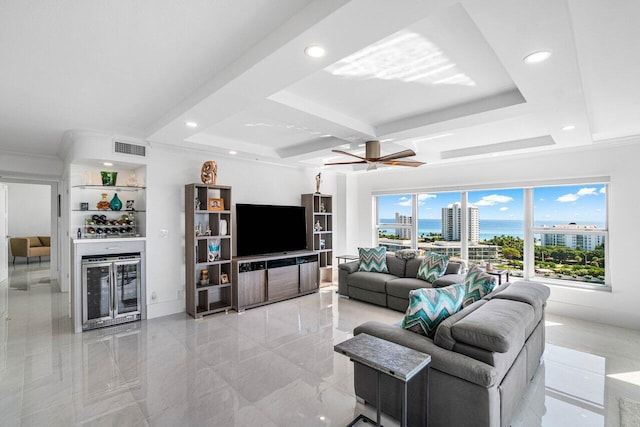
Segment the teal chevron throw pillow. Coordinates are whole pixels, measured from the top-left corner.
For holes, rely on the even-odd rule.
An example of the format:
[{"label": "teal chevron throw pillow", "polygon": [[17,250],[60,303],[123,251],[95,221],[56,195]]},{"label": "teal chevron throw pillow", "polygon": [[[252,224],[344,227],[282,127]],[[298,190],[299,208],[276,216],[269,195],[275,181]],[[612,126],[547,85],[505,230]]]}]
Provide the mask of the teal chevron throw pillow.
[{"label": "teal chevron throw pillow", "polygon": [[479,300],[494,290],[496,280],[494,276],[490,275],[474,264],[468,271],[464,282],[465,290],[465,296],[463,304],[464,308],[476,301]]},{"label": "teal chevron throw pillow", "polygon": [[465,294],[465,288],[463,284],[456,284],[440,288],[422,288],[413,290],[409,292],[409,305],[407,309],[406,314],[402,321],[402,327],[409,330],[428,337],[432,338],[435,334],[437,327],[442,321],[460,310]]},{"label": "teal chevron throw pillow", "polygon": [[379,247],[375,248],[358,248],[360,264],[359,265],[359,271],[369,272],[388,273],[388,270],[386,262],[386,247]]},{"label": "teal chevron throw pillow", "polygon": [[446,270],[449,261],[449,257],[432,252],[428,252],[422,262],[418,269],[416,277],[417,278],[431,283],[443,275]]}]

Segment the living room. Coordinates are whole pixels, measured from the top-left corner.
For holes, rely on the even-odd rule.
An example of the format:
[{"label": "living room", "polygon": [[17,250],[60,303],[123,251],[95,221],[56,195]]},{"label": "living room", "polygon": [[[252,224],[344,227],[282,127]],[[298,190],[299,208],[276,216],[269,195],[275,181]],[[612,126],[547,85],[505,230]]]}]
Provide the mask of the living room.
[{"label": "living room", "polygon": [[[16,44],[1,49],[15,61],[2,72],[8,94],[0,121],[0,182],[47,182],[59,189],[60,200],[51,199],[52,241],[50,271],[54,289],[63,289],[58,303],[68,308],[72,272],[69,239],[78,229],[71,226],[75,208],[66,190],[87,177],[73,173],[76,165],[99,171],[144,169],[146,265],[146,305],[148,322],[177,330],[211,329],[237,322],[258,322],[258,313],[275,315],[278,323],[292,319],[278,310],[311,310],[316,302],[321,308],[313,320],[334,316],[343,323],[335,326],[334,344],[347,338],[357,324],[375,318],[393,323],[403,316],[321,291],[317,295],[249,310],[241,316],[233,312],[166,326],[185,312],[185,184],[200,182],[200,167],[208,159],[217,162],[217,183],[233,188],[233,203],[300,205],[300,195],[316,191],[315,177],[321,172],[320,192],[334,196],[333,254],[356,254],[357,248],[377,245],[375,197],[381,195],[600,183],[606,184],[606,282],[603,288],[546,282],[551,292],[546,309],[552,323],[563,324],[576,335],[548,330],[548,343],[606,359],[605,352],[595,344],[581,345],[576,338],[593,330],[609,334],[614,341],[631,343],[603,373],[603,402],[595,409],[596,425],[615,425],[621,418],[616,405],[621,397],[640,401],[637,376],[640,366],[632,351],[638,343],[639,314],[635,306],[640,294],[633,278],[634,246],[640,235],[633,227],[640,141],[635,102],[639,90],[632,77],[640,64],[609,47],[618,40],[632,40],[636,30],[623,19],[640,11],[628,2],[619,2],[619,7],[551,1],[535,8],[525,2],[490,4],[483,2],[411,2],[401,8],[378,2],[288,2],[275,13],[267,2],[188,10],[164,31],[156,25],[167,17],[139,6],[71,7],[64,13],[48,10],[67,24],[64,32],[46,21],[47,14],[12,5],[2,20]],[[458,67],[479,84],[425,85],[378,76],[338,74],[334,64],[410,27],[416,33],[443,32],[431,40],[449,47]],[[365,154],[364,142],[381,139],[382,156],[409,149],[418,155],[404,159],[427,163],[417,168],[379,165],[377,170],[323,164],[356,161]],[[19,424],[71,400],[8,411]],[[145,158],[134,158],[113,151],[114,140],[146,147]],[[522,62],[526,53],[549,48],[552,57],[537,65]],[[330,357],[337,369],[332,375],[353,376],[353,369],[336,354]],[[310,58],[303,53],[309,42],[326,45],[325,58]],[[162,408],[143,413],[148,424],[162,424]],[[211,56],[189,53],[190,43],[199,43]],[[110,24],[116,22],[122,37],[104,37]],[[277,347],[278,331],[274,342],[253,335],[261,347]],[[265,223],[263,239],[275,239],[279,232]],[[464,50],[454,50],[480,33],[483,38]],[[273,417],[271,423],[282,425],[274,410],[254,405]],[[59,368],[51,357],[43,362],[50,374]],[[343,386],[357,411],[352,383]],[[93,418],[76,414],[70,419],[79,424]],[[43,77],[42,69],[51,69],[53,84]],[[91,31],[78,22],[93,23],[100,31]],[[457,23],[463,29],[454,38],[451,25]],[[237,43],[223,43],[224,35],[237,38]],[[238,19],[224,26],[228,12]],[[41,28],[27,36],[20,28]],[[162,44],[162,53],[148,52]],[[373,81],[390,86],[366,86]],[[159,398],[155,389],[147,399]],[[218,30],[209,28],[214,17]]]}]

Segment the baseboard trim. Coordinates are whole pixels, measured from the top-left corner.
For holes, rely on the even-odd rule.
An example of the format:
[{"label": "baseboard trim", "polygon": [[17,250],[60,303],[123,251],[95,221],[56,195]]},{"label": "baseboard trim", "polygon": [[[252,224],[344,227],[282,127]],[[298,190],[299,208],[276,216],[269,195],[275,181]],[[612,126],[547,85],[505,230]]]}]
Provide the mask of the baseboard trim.
[{"label": "baseboard trim", "polygon": [[186,311],[185,300],[183,299],[179,299],[175,300],[155,303],[147,305],[147,319],[152,319],[179,313]]}]

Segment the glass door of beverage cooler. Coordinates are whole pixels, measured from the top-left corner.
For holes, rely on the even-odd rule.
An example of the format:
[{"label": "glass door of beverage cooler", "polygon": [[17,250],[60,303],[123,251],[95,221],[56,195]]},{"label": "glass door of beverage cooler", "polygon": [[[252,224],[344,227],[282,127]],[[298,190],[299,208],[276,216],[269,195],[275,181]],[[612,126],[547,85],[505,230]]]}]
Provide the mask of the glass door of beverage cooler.
[{"label": "glass door of beverage cooler", "polygon": [[140,313],[140,257],[134,259],[118,261],[113,263],[114,283],[114,293],[115,299],[113,308],[115,317],[125,317]]},{"label": "glass door of beverage cooler", "polygon": [[82,261],[83,287],[83,324],[100,324],[113,318],[112,290],[112,262],[108,262],[103,259],[97,260],[88,259]]}]

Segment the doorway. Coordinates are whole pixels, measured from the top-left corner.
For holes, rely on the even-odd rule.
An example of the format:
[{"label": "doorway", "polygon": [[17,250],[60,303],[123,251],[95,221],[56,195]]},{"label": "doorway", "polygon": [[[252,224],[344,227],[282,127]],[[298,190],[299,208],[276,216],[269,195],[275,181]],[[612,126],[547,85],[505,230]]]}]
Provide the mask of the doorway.
[{"label": "doorway", "polygon": [[[59,247],[58,230],[59,226],[58,187],[58,181],[42,181],[36,180],[3,178],[0,182],[6,187],[7,235],[13,237],[50,236],[50,258],[42,258],[43,266],[48,267],[50,278],[55,287],[60,288]],[[13,255],[9,247],[7,258],[9,269],[16,265],[26,264],[27,259],[23,257],[16,257],[14,265]],[[40,257],[29,258],[29,263],[39,263]]]}]

